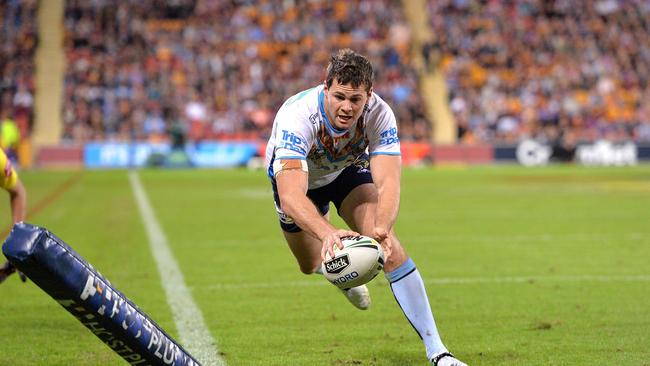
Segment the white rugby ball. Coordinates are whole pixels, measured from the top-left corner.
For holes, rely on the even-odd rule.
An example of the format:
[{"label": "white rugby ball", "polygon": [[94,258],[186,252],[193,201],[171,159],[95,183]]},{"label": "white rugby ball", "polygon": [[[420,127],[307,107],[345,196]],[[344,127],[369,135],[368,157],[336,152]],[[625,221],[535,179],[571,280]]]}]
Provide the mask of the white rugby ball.
[{"label": "white rugby ball", "polygon": [[384,263],[384,253],[380,244],[372,238],[364,236],[356,236],[342,238],[343,250],[334,245],[334,259],[327,255],[325,260],[322,264],[322,271],[327,280],[338,287],[345,290],[365,284],[371,280],[383,269]]}]

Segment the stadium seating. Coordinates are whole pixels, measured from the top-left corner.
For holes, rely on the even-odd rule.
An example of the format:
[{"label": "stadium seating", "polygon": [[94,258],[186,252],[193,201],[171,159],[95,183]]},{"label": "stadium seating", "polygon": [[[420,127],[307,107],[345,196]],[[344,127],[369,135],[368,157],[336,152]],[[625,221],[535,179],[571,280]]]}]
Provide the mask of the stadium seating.
[{"label": "stadium seating", "polygon": [[[399,2],[361,0],[300,2],[272,0],[262,2],[202,0],[87,1],[71,0],[65,2],[65,47],[67,62],[64,90],[62,142],[168,140],[170,130],[182,128],[190,140],[217,139],[262,140],[268,135],[275,112],[285,98],[322,80],[328,55],[339,47],[352,47],[369,56],[377,69],[376,91],[393,106],[399,121],[402,141],[430,141],[431,133],[410,52],[411,32]],[[650,92],[646,86],[650,78],[650,10],[643,2],[607,0],[588,2],[517,0],[510,2],[482,2],[455,0],[429,0],[427,11],[435,39],[423,46],[423,53],[431,63],[444,70],[450,92],[450,107],[459,126],[459,142],[470,145],[514,144],[526,137],[569,144],[599,140],[650,142]],[[0,107],[15,119],[23,136],[29,136],[33,119],[34,79],[34,52],[38,41],[36,16],[37,0],[1,2],[0,69],[2,75]]]},{"label": "stadium seating", "polygon": [[560,1],[548,2],[539,0],[491,1],[428,0],[430,23],[436,37],[433,47],[439,57],[438,66],[444,68],[451,96],[450,105],[458,122],[460,141],[467,144],[482,143],[511,144],[527,137],[570,145],[580,141],[589,142],[604,138],[613,141],[650,142],[650,90],[647,86],[650,80],[650,8],[646,2],[609,0],[599,1]]},{"label": "stadium seating", "polygon": [[249,2],[228,2],[213,0],[175,1],[173,7],[162,1],[115,1],[93,2],[75,0],[66,2],[65,19],[67,35],[65,44],[68,61],[65,89],[64,122],[64,141],[81,142],[96,140],[163,140],[172,123],[183,125],[190,140],[215,139],[262,139],[268,136],[275,112],[286,98],[301,90],[311,87],[322,81],[329,55],[338,48],[349,47],[368,55],[377,70],[376,91],[392,105],[401,124],[402,138],[406,140],[427,140],[430,135],[430,124],[425,117],[416,73],[409,65],[409,29],[403,17],[400,4],[392,1],[311,1],[307,2],[265,1],[254,6]]},{"label": "stadium seating", "polygon": [[29,136],[33,119],[33,111],[35,87],[34,78],[34,56],[38,40],[36,21],[37,0],[28,1],[0,1],[0,108],[3,118],[11,119],[16,125],[22,137]]}]

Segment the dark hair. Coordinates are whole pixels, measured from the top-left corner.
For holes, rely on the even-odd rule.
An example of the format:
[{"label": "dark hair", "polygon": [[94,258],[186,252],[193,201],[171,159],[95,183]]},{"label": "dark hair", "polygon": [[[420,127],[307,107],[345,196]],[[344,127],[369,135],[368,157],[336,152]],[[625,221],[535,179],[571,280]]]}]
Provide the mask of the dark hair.
[{"label": "dark hair", "polygon": [[373,84],[374,74],[372,66],[368,59],[362,55],[355,52],[348,48],[340,50],[335,54],[330,57],[330,61],[327,70],[326,84],[329,89],[335,79],[341,84],[346,84],[351,83],[352,86],[356,88],[363,84],[368,92]]}]

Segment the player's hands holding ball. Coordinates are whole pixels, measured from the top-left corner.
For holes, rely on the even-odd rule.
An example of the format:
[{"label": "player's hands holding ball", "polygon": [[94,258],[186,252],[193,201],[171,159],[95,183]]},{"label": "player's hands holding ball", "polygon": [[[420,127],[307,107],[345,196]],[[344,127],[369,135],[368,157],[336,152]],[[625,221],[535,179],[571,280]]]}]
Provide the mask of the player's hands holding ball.
[{"label": "player's hands holding ball", "polygon": [[342,238],[350,236],[359,236],[360,234],[354,231],[342,229],[334,229],[321,238],[322,245],[321,256],[325,261],[328,253],[330,258],[335,258],[334,250],[334,246],[336,246],[340,249],[343,249],[343,245],[341,239]]},{"label": "player's hands holding ball", "polygon": [[387,260],[390,256],[392,252],[392,243],[390,237],[389,232],[386,228],[380,227],[375,227],[373,231],[372,236],[376,241],[380,243],[384,251],[384,258]]}]

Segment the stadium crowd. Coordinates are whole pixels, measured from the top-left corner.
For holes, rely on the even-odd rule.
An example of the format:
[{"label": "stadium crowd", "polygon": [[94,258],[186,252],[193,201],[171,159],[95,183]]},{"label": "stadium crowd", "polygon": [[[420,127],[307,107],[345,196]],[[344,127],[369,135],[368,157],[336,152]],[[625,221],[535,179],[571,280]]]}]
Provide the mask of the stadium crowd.
[{"label": "stadium crowd", "polygon": [[554,1],[532,0],[492,1],[457,0],[429,0],[428,7],[430,22],[436,38],[431,47],[438,56],[437,66],[444,68],[450,93],[450,106],[459,124],[459,139],[465,143],[513,143],[526,137],[570,145],[580,141],[589,142],[604,138],[613,141],[650,142],[650,2],[638,0],[558,0]]},{"label": "stadium crowd", "polygon": [[[65,48],[68,65],[65,77],[63,114],[64,128],[63,141],[79,143],[96,140],[167,140],[171,131],[183,131],[192,140],[221,138],[238,139],[265,139],[277,108],[292,92],[311,87],[323,79],[326,59],[337,48],[350,47],[367,55],[377,68],[376,90],[396,111],[403,140],[429,140],[431,124],[426,120],[416,72],[410,65],[410,33],[399,2],[363,0],[346,1],[240,0],[126,0],[65,1]],[[554,1],[531,0],[495,1],[454,0],[429,0],[427,9],[435,38],[424,53],[446,72],[451,107],[459,126],[459,140],[464,143],[515,143],[525,137],[570,144],[601,139],[650,143],[650,5],[642,0]],[[33,121],[35,52],[38,41],[36,13],[39,2],[35,0],[0,1],[0,115],[4,128],[29,137]]]},{"label": "stadium crowd", "polygon": [[416,140],[429,139],[430,123],[426,120],[415,71],[409,65],[410,32],[403,17],[400,3],[387,0],[288,1],[284,0],[251,1],[189,0],[164,1],[160,0],[96,1],[66,0],[65,16],[67,68],[64,95],[64,141],[81,142],[96,140],[164,140],[171,129],[182,129],[190,140],[222,138],[267,138],[276,111],[284,100],[297,90],[307,89],[321,82],[325,74],[323,67],[331,53],[339,48],[350,47],[368,56],[376,68],[375,90],[392,105],[400,122],[402,138]]},{"label": "stadium crowd", "polygon": [[0,134],[0,146],[12,156],[15,152],[20,136],[26,137],[30,134],[33,121],[33,110],[35,87],[34,73],[35,67],[34,56],[38,40],[36,20],[37,0],[11,0],[9,1],[0,1],[0,121],[1,125]]}]

